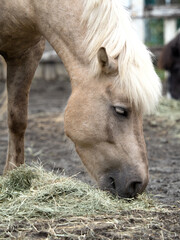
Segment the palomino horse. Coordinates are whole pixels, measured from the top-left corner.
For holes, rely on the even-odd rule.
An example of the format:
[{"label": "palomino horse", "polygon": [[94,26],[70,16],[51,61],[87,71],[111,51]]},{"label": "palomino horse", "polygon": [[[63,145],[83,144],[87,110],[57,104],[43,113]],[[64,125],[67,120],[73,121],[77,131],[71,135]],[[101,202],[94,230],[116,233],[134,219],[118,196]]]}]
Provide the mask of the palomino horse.
[{"label": "palomino horse", "polygon": [[27,114],[28,96],[32,79],[44,49],[44,39],[48,40],[62,60],[71,78],[72,92],[65,113],[65,131],[68,137],[72,140],[79,155],[90,174],[95,178],[101,188],[124,197],[133,197],[144,190],[148,182],[148,164],[142,126],[142,119],[143,113],[150,112],[156,105],[161,94],[161,84],[154,70],[149,53],[134,32],[127,12],[123,9],[118,0],[70,0],[66,1],[60,0],[21,0],[0,0],[0,24],[1,28],[0,39],[0,53],[5,59],[7,63],[8,120],[9,134],[9,141],[5,172],[24,163],[24,135],[27,124]]},{"label": "palomino horse", "polygon": [[163,48],[161,56],[160,56],[158,64],[160,68],[167,70],[170,74],[168,78],[168,94],[170,94],[170,98],[171,97],[175,99],[180,99],[180,33],[168,43]]}]

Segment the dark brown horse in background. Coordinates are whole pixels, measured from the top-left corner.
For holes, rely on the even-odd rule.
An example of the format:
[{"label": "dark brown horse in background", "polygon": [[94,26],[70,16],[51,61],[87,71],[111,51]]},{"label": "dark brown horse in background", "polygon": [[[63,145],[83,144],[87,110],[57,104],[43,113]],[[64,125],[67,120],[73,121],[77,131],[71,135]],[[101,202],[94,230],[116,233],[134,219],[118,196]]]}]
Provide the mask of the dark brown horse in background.
[{"label": "dark brown horse in background", "polygon": [[169,42],[163,49],[162,53],[160,57],[159,62],[158,64],[161,69],[163,69],[167,70],[170,74],[168,78],[168,91],[171,97],[175,99],[180,99],[180,32],[176,37]]}]

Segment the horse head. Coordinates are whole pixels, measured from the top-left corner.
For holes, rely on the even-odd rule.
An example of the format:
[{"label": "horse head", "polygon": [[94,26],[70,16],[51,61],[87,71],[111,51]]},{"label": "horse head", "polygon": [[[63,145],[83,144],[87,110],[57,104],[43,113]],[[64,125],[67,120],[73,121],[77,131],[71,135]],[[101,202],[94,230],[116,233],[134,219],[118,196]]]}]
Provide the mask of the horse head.
[{"label": "horse head", "polygon": [[84,164],[89,172],[96,180],[101,189],[107,190],[122,197],[133,197],[144,190],[148,182],[148,164],[145,143],[143,133],[143,123],[141,110],[137,110],[135,106],[129,101],[123,89],[122,89],[113,84],[119,76],[117,59],[114,59],[108,56],[105,49],[101,48],[98,52],[97,57],[101,72],[99,76],[93,79],[85,80],[83,85],[74,88],[66,109],[65,116],[65,130],[67,135],[74,143],[77,151]]}]

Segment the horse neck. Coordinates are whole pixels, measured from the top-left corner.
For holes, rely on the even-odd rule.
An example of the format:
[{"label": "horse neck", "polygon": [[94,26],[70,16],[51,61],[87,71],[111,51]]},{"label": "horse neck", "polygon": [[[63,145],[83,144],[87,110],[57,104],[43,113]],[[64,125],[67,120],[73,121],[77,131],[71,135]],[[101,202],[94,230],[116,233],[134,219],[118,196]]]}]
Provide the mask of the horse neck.
[{"label": "horse neck", "polygon": [[76,83],[77,85],[78,79],[82,78],[81,74],[87,70],[88,63],[85,57],[85,50],[83,47],[83,41],[85,36],[85,32],[81,24],[82,2],[78,0],[77,1],[71,0],[67,1],[61,0],[52,0],[50,5],[48,0],[40,0],[35,2],[35,6],[37,14],[37,23],[40,33],[45,37],[55,50],[59,56],[62,60],[70,76],[72,84]]}]

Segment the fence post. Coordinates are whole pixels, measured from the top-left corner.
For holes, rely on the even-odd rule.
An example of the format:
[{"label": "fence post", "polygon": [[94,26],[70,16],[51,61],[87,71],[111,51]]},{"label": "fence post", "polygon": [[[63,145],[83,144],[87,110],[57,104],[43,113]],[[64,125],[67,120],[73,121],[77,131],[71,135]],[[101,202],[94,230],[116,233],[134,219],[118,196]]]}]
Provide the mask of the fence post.
[{"label": "fence post", "polygon": [[164,44],[168,43],[171,39],[172,41],[172,38],[176,35],[177,29],[176,30],[177,26],[176,19],[164,19]]},{"label": "fence post", "polygon": [[131,13],[131,15],[133,19],[133,25],[140,39],[144,42],[145,40],[145,22],[143,18],[144,12],[144,0],[132,0]]}]

